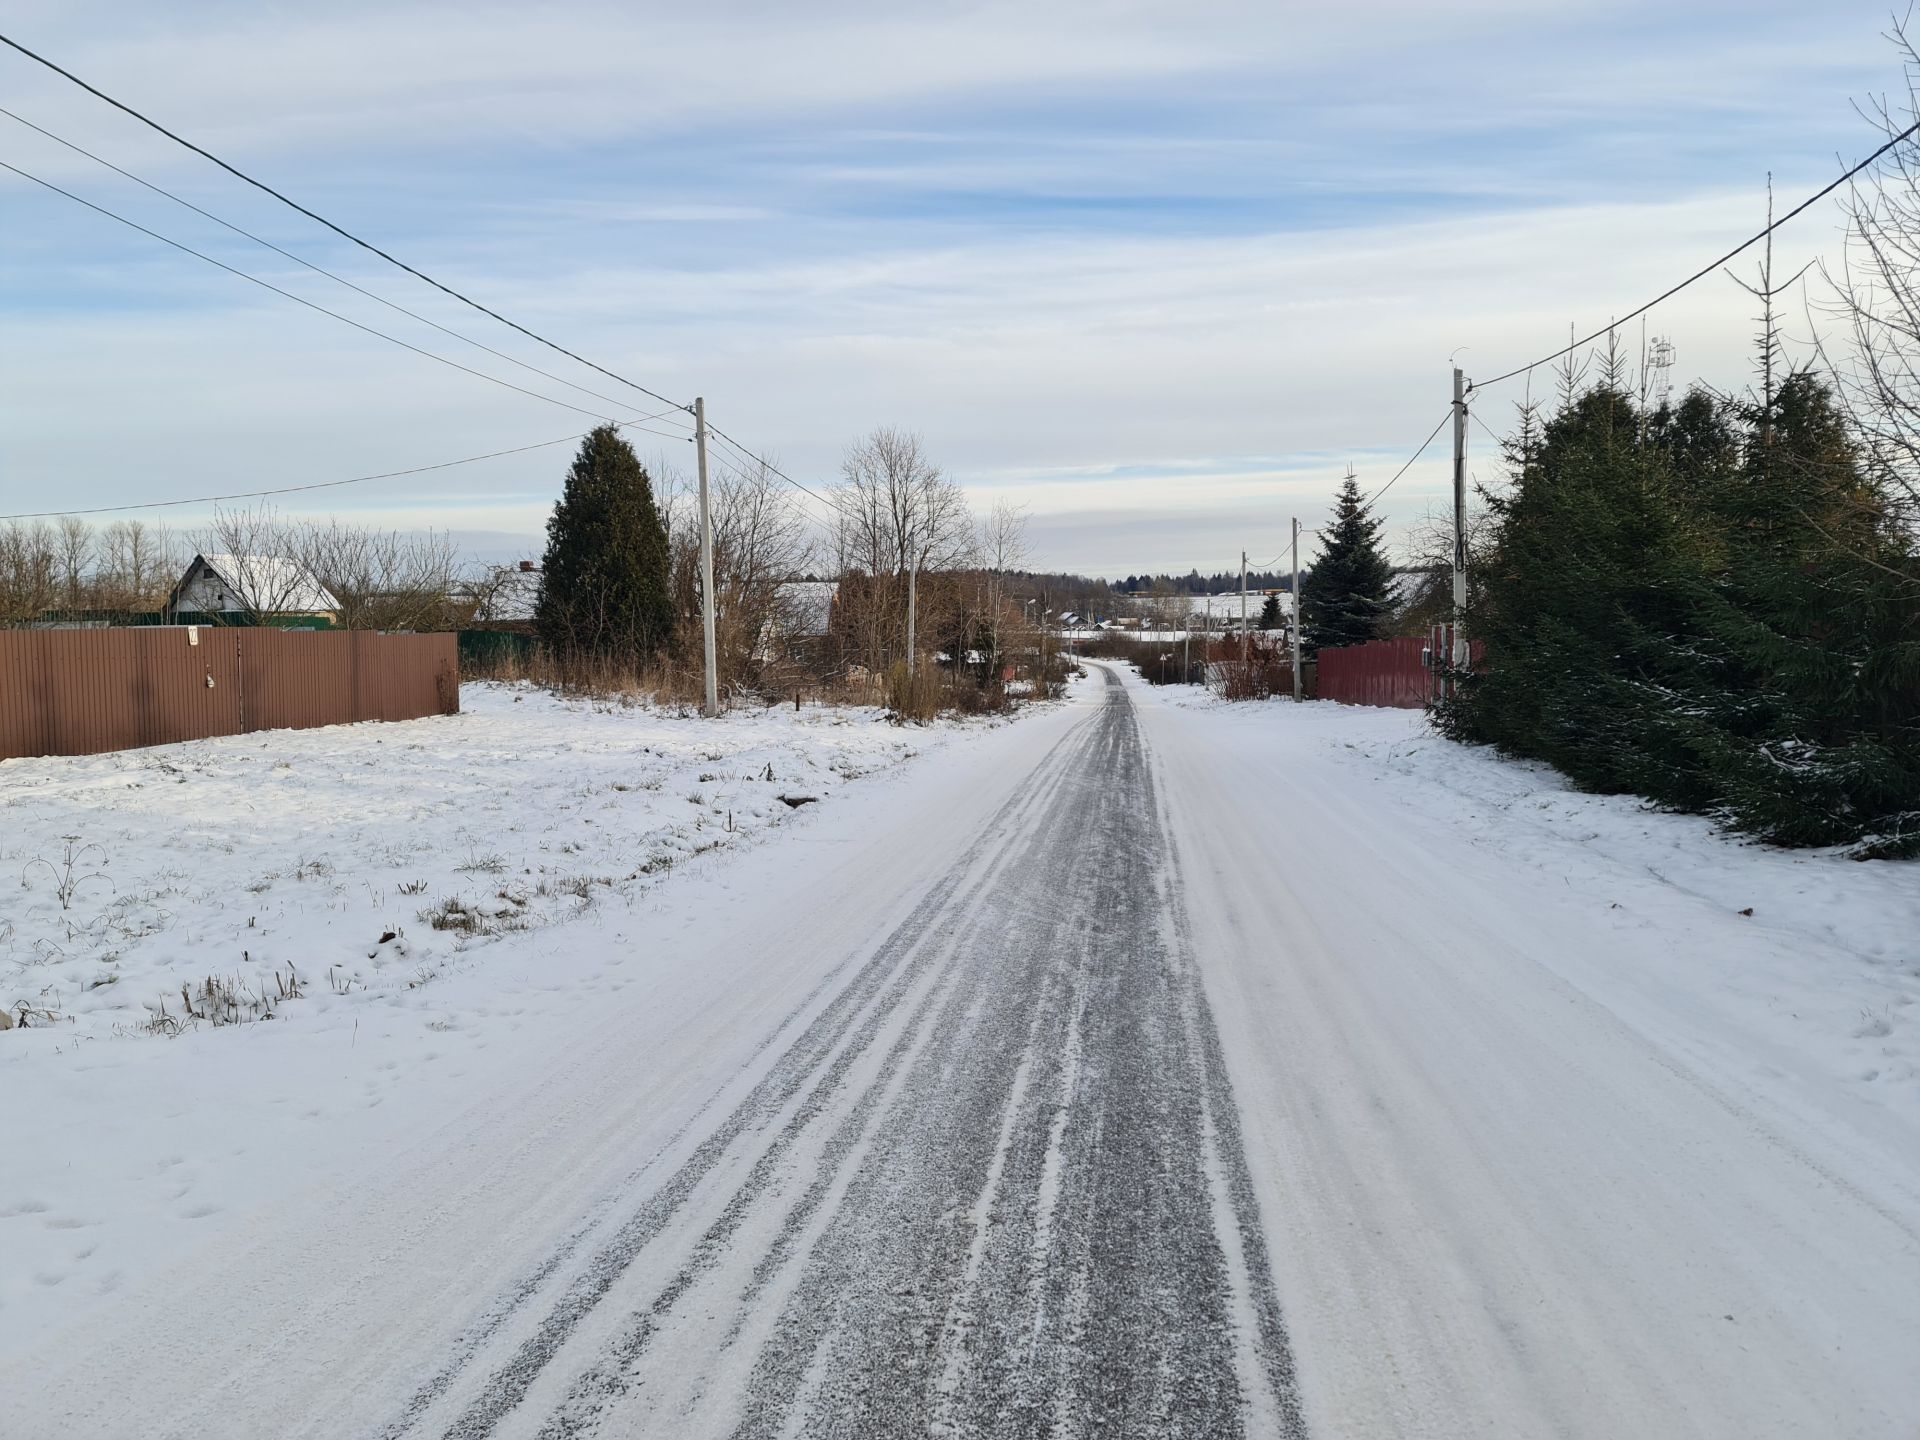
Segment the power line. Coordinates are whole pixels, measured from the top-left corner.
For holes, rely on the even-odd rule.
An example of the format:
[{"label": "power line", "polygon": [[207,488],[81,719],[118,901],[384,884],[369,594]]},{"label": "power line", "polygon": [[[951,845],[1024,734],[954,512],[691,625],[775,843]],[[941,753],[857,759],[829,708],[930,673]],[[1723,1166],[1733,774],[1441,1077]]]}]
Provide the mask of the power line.
[{"label": "power line", "polygon": [[1920,121],[1890,139],[1865,159],[1754,235],[1692,275],[1634,310],[1589,335],[1537,360],[1505,372],[1489,380],[1470,382],[1469,392],[1499,383],[1559,359],[1647,312],[1655,306],[1709,275],[1865,170],[1902,142],[1920,132]]},{"label": "power line", "polygon": [[276,199],[351,242],[385,260],[457,300],[553,350],[660,402],[684,410],[690,408],[593,362],[514,321],[406,263],[250,175],[2,33],[0,42],[56,73],[138,121],[197,154],[237,178]]},{"label": "power line", "polygon": [[1477,414],[1472,408],[1468,407],[1467,412],[1469,416],[1497,446],[1505,447],[1506,442],[1489,427]]},{"label": "power line", "polygon": [[787,483],[837,512],[839,507],[834,501],[789,476],[765,458],[751,451],[708,421],[707,430],[710,435],[722,441],[751,463],[759,465]]},{"label": "power line", "polygon": [[526,388],[427,350],[286,290],[183,243],[162,234],[1,159],[0,167],[180,251],[308,308],[421,356],[530,397],[597,419],[611,421],[611,417]]},{"label": "power line", "polygon": [[[287,259],[410,318],[516,366],[622,409],[628,402],[602,394],[483,343],[366,288],[220,216],[1,106],[0,113],[66,148]],[[673,406],[675,413],[683,407]]]},{"label": "power line", "polygon": [[1452,417],[1452,410],[1450,406],[1434,428],[1413,454],[1394,476],[1364,502],[1369,508],[1396,483],[1424,454],[1427,449]]},{"label": "power line", "polygon": [[[232,500],[262,498],[339,487],[436,471],[550,447],[586,438],[582,433],[455,460],[339,480],[245,492],[239,492],[134,504],[41,512],[26,512],[0,516],[0,521],[53,518],[167,508]],[[636,422],[613,422],[623,428],[639,428]]]},{"label": "power line", "polygon": [[[262,245],[288,259],[410,317],[500,358],[613,405],[623,403],[528,364],[449,328],[364,288],[220,217],[165,189],[146,180],[0,106],[0,113],[149,189],[209,219],[233,232]],[[603,419],[609,418],[511,383],[459,364],[444,357],[414,346],[405,341],[370,327],[283,289],[152,230],[4,161],[0,161],[0,166],[164,243],[249,281],[364,331],[432,359],[525,394],[573,409],[580,413]],[[777,477],[830,508],[836,508],[833,501],[788,475],[763,457],[753,452],[710,423],[707,431],[750,463],[762,466]],[[661,397],[655,396],[672,408],[668,411],[639,418],[643,420],[655,420],[684,411],[688,408]],[[683,440],[688,436],[657,430],[645,432]],[[639,421],[621,422],[628,428],[646,429]],[[91,512],[46,512],[51,513],[95,513]],[[349,481],[328,484],[358,483]]]}]

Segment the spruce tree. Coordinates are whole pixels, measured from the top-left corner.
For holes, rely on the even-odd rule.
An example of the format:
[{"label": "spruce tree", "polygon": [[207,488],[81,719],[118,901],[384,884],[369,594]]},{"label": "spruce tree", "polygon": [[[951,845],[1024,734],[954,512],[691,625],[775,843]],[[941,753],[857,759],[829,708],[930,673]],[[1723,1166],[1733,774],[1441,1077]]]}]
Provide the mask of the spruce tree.
[{"label": "spruce tree", "polygon": [[1265,599],[1258,620],[1259,628],[1266,632],[1281,629],[1282,619],[1278,594],[1268,594]]},{"label": "spruce tree", "polygon": [[1337,500],[1334,519],[1321,533],[1320,552],[1301,584],[1302,645],[1310,654],[1322,648],[1355,645],[1381,637],[1392,606],[1392,568],[1378,541],[1384,523],[1372,515],[1351,473],[1343,481]]},{"label": "spruce tree", "polygon": [[1664,805],[1701,812],[1774,844],[1847,844],[1863,856],[1920,853],[1920,560],[1825,383],[1805,372],[1766,385],[1753,403],[1735,407],[1700,390],[1648,417],[1615,384],[1565,396],[1561,410],[1511,453],[1513,487],[1489,498],[1496,544],[1478,571],[1471,621],[1489,656],[1439,714],[1447,732],[1552,763],[1586,788],[1637,793]]},{"label": "spruce tree", "polygon": [[1780,844],[1852,843],[1881,854],[1915,848],[1920,810],[1920,600],[1907,573],[1912,547],[1891,519],[1888,497],[1862,464],[1846,421],[1824,381],[1797,371],[1746,408],[1744,457],[1727,484],[1710,497],[1724,540],[1724,567],[1704,615],[1707,630],[1728,657],[1729,683],[1740,703],[1730,709],[1708,757],[1722,789],[1721,811],[1733,825]]},{"label": "spruce tree", "polygon": [[601,426],[584,438],[549,521],[536,626],[546,646],[564,657],[591,656],[636,663],[657,653],[671,642],[674,620],[667,535],[644,467],[614,426]]},{"label": "spruce tree", "polygon": [[1605,385],[1568,398],[1521,455],[1510,492],[1488,497],[1496,531],[1494,554],[1480,567],[1470,617],[1472,632],[1487,647],[1487,660],[1440,716],[1449,732],[1553,764],[1590,790],[1636,792],[1676,806],[1699,808],[1713,797],[1695,744],[1705,724],[1698,697],[1712,685],[1708,659],[1696,638],[1694,612],[1708,580],[1699,532],[1675,502],[1673,469],[1624,391]]}]

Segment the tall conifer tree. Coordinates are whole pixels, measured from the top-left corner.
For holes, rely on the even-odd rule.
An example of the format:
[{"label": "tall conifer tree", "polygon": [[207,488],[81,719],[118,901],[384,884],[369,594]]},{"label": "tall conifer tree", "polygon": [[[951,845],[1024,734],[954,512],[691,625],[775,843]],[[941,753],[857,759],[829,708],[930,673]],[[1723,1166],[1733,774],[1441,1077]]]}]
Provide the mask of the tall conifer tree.
[{"label": "tall conifer tree", "polygon": [[547,646],[565,656],[590,655],[632,662],[651,657],[671,643],[673,627],[668,540],[646,470],[614,426],[601,426],[584,438],[549,521],[536,625]]},{"label": "tall conifer tree", "polygon": [[1321,648],[1354,645],[1381,637],[1392,606],[1392,567],[1378,541],[1384,523],[1373,516],[1360,493],[1357,480],[1351,473],[1342,482],[1332,523],[1321,532],[1320,551],[1302,582],[1303,647],[1313,653]]}]

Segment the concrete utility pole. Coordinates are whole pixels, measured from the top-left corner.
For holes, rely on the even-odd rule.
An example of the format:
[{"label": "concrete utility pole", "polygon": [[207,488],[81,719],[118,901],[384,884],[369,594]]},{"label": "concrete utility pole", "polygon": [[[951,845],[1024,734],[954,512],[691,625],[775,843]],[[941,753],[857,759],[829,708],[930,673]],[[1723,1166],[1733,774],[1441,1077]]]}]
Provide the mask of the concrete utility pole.
[{"label": "concrete utility pole", "polygon": [[694,404],[701,538],[700,554],[704,660],[704,714],[709,718],[718,716],[716,630],[716,616],[711,513],[710,509],[706,423],[703,398],[696,397]]},{"label": "concrete utility pole", "polygon": [[1303,699],[1303,686],[1301,650],[1301,613],[1299,560],[1298,556],[1299,536],[1299,523],[1296,516],[1292,521],[1292,575],[1290,604],[1291,614],[1291,646],[1292,698],[1297,703]]},{"label": "concrete utility pole", "polygon": [[917,552],[909,554],[909,582],[907,628],[907,659],[910,672],[917,674],[917,579],[918,557]]},{"label": "concrete utility pole", "polygon": [[1247,553],[1243,550],[1241,560],[1240,610],[1243,658],[1243,665],[1248,661],[1250,652],[1248,626],[1247,585]]},{"label": "concrete utility pole", "polygon": [[1452,664],[1455,669],[1466,669],[1469,654],[1465,634],[1464,619],[1467,605],[1465,527],[1465,461],[1468,417],[1465,380],[1462,370],[1456,366],[1453,370],[1453,460],[1454,540],[1452,582],[1453,630]]}]

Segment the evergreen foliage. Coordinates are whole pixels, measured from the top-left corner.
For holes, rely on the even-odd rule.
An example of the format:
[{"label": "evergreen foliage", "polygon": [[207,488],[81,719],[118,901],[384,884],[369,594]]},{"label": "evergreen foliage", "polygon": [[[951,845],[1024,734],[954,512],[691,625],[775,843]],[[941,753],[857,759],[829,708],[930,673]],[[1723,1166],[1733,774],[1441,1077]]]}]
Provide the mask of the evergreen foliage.
[{"label": "evergreen foliage", "polygon": [[[1140,574],[1113,581],[1108,588],[1114,593],[1132,595],[1144,592],[1195,595],[1222,595],[1239,593],[1242,576],[1238,569],[1202,575],[1196,568],[1183,576]],[[1250,570],[1246,576],[1247,584],[1252,588],[1291,590],[1291,575],[1285,572]]]},{"label": "evergreen foliage", "polygon": [[1393,568],[1379,542],[1383,522],[1372,516],[1360,493],[1356,477],[1346,476],[1337,498],[1334,518],[1321,535],[1321,550],[1301,583],[1302,643],[1306,651],[1364,643],[1384,635],[1392,607]]},{"label": "evergreen foliage", "polygon": [[535,626],[548,647],[561,656],[591,656],[632,663],[654,656],[671,641],[674,618],[667,534],[644,467],[614,426],[601,426],[584,438],[549,522]]},{"label": "evergreen foliage", "polygon": [[1269,593],[1265,598],[1258,620],[1259,628],[1266,631],[1272,631],[1280,629],[1283,623],[1278,594]]},{"label": "evergreen foliage", "polygon": [[1679,405],[1643,415],[1613,374],[1586,392],[1566,395],[1559,411],[1509,446],[1512,487],[1488,498],[1494,530],[1492,553],[1475,578],[1468,625],[1488,656],[1439,715],[1449,733],[1553,764],[1586,789],[1640,794],[1668,807],[1703,812],[1769,842],[1793,845],[1852,844],[1861,855],[1920,852],[1920,556],[1890,514],[1884,489],[1867,472],[1829,388],[1812,374],[1796,373],[1750,404],[1732,405],[1696,388]]},{"label": "evergreen foliage", "polygon": [[1869,481],[1844,419],[1827,387],[1805,372],[1795,374],[1742,415],[1748,438],[1742,463],[1714,505],[1724,536],[1720,579],[1702,622],[1714,644],[1725,652],[1735,698],[1707,754],[1729,815],[1743,828],[1779,844],[1831,844],[1877,837],[1880,846],[1898,847],[1901,830],[1920,841],[1920,584],[1912,549],[1891,519],[1884,490]]}]

